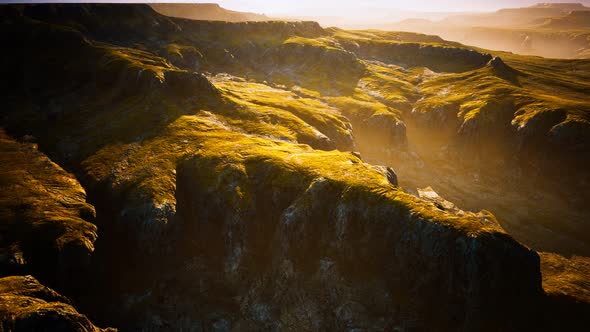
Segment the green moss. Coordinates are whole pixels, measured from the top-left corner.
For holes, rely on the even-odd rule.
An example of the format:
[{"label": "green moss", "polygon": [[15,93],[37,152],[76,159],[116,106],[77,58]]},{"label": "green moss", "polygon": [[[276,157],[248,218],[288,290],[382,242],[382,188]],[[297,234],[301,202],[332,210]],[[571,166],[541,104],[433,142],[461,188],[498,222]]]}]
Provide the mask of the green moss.
[{"label": "green moss", "polygon": [[164,59],[148,52],[136,49],[108,46],[103,46],[102,50],[106,51],[101,63],[102,66],[125,66],[125,67],[135,71],[152,71],[156,77],[162,81],[164,80],[164,72],[175,68]]},{"label": "green moss", "polygon": [[304,45],[323,48],[328,49],[336,50],[340,49],[340,48],[336,41],[332,38],[328,37],[306,38],[299,36],[293,36],[284,41],[283,44],[287,44]]},{"label": "green moss", "polygon": [[542,277],[543,277],[543,287],[546,293],[553,296],[571,296],[580,302],[590,303],[590,287],[587,277],[590,272],[590,261],[587,257],[575,256],[568,258],[562,256],[554,253],[540,252]]},{"label": "green moss", "polygon": [[196,48],[192,46],[180,45],[175,43],[171,43],[166,46],[166,50],[167,54],[176,56],[180,58],[184,58],[184,54],[188,52],[195,54],[202,59],[203,55]]},{"label": "green moss", "polygon": [[318,137],[318,132],[330,138],[337,146],[345,149],[350,147],[351,143],[350,123],[337,111],[327,105],[320,99],[301,96],[294,92],[284,89],[273,88],[257,83],[233,81],[216,81],[216,86],[237,105],[245,107],[252,113],[257,114],[256,118],[261,124],[249,122],[247,127],[260,135],[270,135],[274,137],[292,138],[296,137],[300,141],[304,141],[309,137]]},{"label": "green moss", "polygon": [[[81,264],[81,262],[59,262],[57,256],[62,251],[77,248],[90,254],[94,250],[97,228],[90,222],[94,217],[94,208],[85,202],[86,193],[74,177],[49,160],[46,156],[36,150],[36,145],[17,143],[0,131],[0,206],[1,226],[7,231],[0,241],[0,251],[10,255],[19,255],[22,251],[25,261],[37,268],[44,266],[51,266],[57,270],[57,266],[45,265],[49,262],[56,264]],[[51,276],[56,271],[41,271]]]},{"label": "green moss", "polygon": [[[523,127],[541,111],[546,112],[566,112],[567,117],[586,118],[590,108],[590,103],[578,93],[588,86],[584,74],[580,73],[567,78],[557,71],[551,70],[550,66],[561,67],[571,73],[577,73],[569,66],[574,64],[567,60],[547,60],[538,58],[509,55],[505,57],[506,63],[519,71],[518,80],[520,86],[516,86],[510,82],[498,77],[488,67],[466,73],[458,74],[435,75],[427,78],[419,87],[425,97],[415,105],[417,112],[428,112],[435,109],[439,109],[444,105],[456,105],[460,111],[458,115],[461,122],[473,120],[480,117],[490,116],[498,107],[489,105],[498,101],[508,101],[514,105],[514,124]],[[584,66],[584,63],[577,63],[576,66]]]}]

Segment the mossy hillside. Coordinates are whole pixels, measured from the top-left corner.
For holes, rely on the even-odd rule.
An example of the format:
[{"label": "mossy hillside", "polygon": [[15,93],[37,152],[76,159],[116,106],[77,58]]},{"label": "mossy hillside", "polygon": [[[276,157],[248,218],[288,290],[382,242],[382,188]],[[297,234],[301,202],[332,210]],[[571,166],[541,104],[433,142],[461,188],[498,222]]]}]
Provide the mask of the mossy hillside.
[{"label": "mossy hillside", "polygon": [[[243,22],[237,23],[179,20],[178,24],[182,26],[184,33],[174,35],[171,39],[172,43],[158,52],[178,64],[178,55],[170,52],[171,48],[187,50],[194,46],[202,56],[200,70],[216,73],[227,73],[254,78],[258,81],[272,81],[290,86],[297,85],[305,86],[328,93],[335,93],[350,90],[365,68],[351,53],[344,50],[315,22],[283,22],[279,21],[263,22]],[[153,49],[158,49],[159,45],[154,45]]]},{"label": "mossy hillside", "polygon": [[[419,87],[425,98],[417,102],[413,113],[417,116],[425,115],[432,120],[440,118],[433,111],[449,109],[443,120],[451,128],[455,125],[459,134],[477,133],[482,128],[493,129],[501,138],[509,135],[520,136],[526,143],[529,138],[534,142],[540,137],[553,142],[559,142],[559,137],[553,133],[561,126],[573,126],[587,122],[589,104],[581,92],[587,84],[582,69],[586,64],[555,60],[530,59],[519,56],[507,57],[508,66],[514,66],[516,83],[499,76],[490,65],[472,72],[461,74],[451,74],[434,76],[424,81]],[[551,63],[573,73],[581,71],[568,78],[550,70]],[[565,144],[564,148],[575,148],[576,144]]]},{"label": "mossy hillside", "polygon": [[[139,142],[125,145],[111,145],[102,149],[83,163],[92,183],[108,182],[116,196],[126,200],[127,212],[132,215],[125,215],[126,220],[133,219],[133,215],[137,216],[138,222],[160,224],[166,224],[175,211],[176,168],[178,164],[199,151],[206,151],[203,145],[206,141],[216,138],[223,140],[234,147],[227,146],[225,151],[228,159],[230,151],[240,151],[239,138],[252,136],[252,140],[259,140],[261,144],[266,141],[279,143],[266,136],[254,136],[246,134],[240,134],[238,128],[231,128],[229,124],[223,122],[223,118],[207,112],[202,112],[197,115],[180,117],[166,128],[156,137]],[[155,215],[148,217],[152,208]],[[159,215],[165,209],[167,214]]]},{"label": "mossy hillside", "polygon": [[147,75],[152,75],[162,82],[165,81],[164,72],[176,69],[171,64],[167,62],[162,58],[145,51],[135,49],[112,46],[107,46],[103,47],[104,55],[101,59],[100,64],[108,74],[120,72],[124,75],[126,70],[143,75],[144,70]]},{"label": "mossy hillside", "polygon": [[314,38],[326,35],[326,32],[315,22],[298,21],[300,22],[277,21],[255,22],[237,22],[233,23],[209,21],[175,20],[180,23],[182,27],[188,34],[189,38],[193,37],[201,43],[206,43],[208,42],[219,45],[221,44],[233,47],[251,43],[259,44],[267,46],[276,46],[281,44],[286,40],[292,37],[297,36],[304,38]]},{"label": "mossy hillside", "polygon": [[[394,93],[387,95],[373,90],[368,86],[377,87],[379,81],[368,75],[364,77],[350,96],[323,96],[318,92],[300,87],[289,88],[285,86],[270,86],[221,76],[213,79],[215,86],[231,101],[248,109],[247,117],[255,116],[259,123],[246,122],[238,119],[244,119],[246,114],[240,115],[236,112],[224,114],[230,123],[256,134],[288,139],[295,133],[298,142],[310,144],[313,148],[349,150],[353,149],[353,136],[355,132],[362,136],[372,133],[395,145],[405,143],[405,132],[400,131],[401,112],[385,104],[391,104],[406,108],[409,103],[406,97]],[[285,116],[286,111],[297,117],[297,122],[293,122],[291,115]],[[328,143],[320,138],[325,135],[329,139]],[[270,122],[276,128],[271,128],[266,125]],[[308,137],[316,137],[313,141]],[[278,129],[287,124],[286,128]]]},{"label": "mossy hillside", "polygon": [[[353,145],[352,127],[348,119],[335,109],[331,108],[320,99],[301,96],[289,90],[270,87],[266,85],[255,83],[224,80],[214,82],[226,97],[230,95],[230,99],[238,105],[242,105],[255,112],[259,110],[279,110],[276,114],[275,125],[280,125],[290,120],[280,118],[285,111],[302,120],[294,123],[303,128],[290,126],[289,132],[305,132],[305,127],[312,126],[309,133],[303,135],[308,136],[317,136],[317,132],[328,137],[332,146],[344,150],[351,150]],[[278,137],[289,137],[289,135],[279,135],[269,132],[268,134]]]},{"label": "mossy hillside", "polygon": [[380,63],[367,63],[367,74],[359,81],[359,86],[365,89],[368,94],[384,104],[399,110],[405,111],[411,108],[413,103],[419,98],[419,94],[415,86],[418,76],[415,72],[410,71],[394,65],[387,65]]},{"label": "mossy hillside", "polygon": [[332,36],[338,40],[384,40],[417,43],[436,43],[450,45],[461,45],[458,43],[450,42],[444,40],[438,36],[407,32],[395,31],[369,30],[345,30],[337,28],[326,29]]},{"label": "mossy hillside", "polygon": [[553,253],[541,252],[541,266],[543,274],[543,285],[544,289],[548,294],[557,295],[562,295],[575,296],[580,302],[590,303],[590,287],[589,282],[586,277],[590,269],[590,263],[587,257],[576,256],[568,258]]},{"label": "mossy hillside", "polygon": [[[75,26],[63,25],[34,20],[27,17],[16,17],[14,22],[8,21],[3,22],[6,32],[7,43],[23,46],[6,55],[2,60],[16,80],[17,84],[27,88],[29,93],[40,92],[41,96],[35,95],[36,98],[48,98],[53,94],[59,94],[59,90],[79,89],[83,86],[93,85],[98,92],[117,91],[113,87],[113,81],[117,88],[125,88],[130,95],[133,88],[150,87],[157,81],[164,82],[164,74],[191,73],[193,70],[182,70],[172,65],[164,58],[159,56],[154,52],[139,48],[118,45],[98,39],[91,39]],[[68,61],[70,57],[94,62],[95,66],[89,66],[83,61]],[[36,86],[54,86],[56,92],[46,88],[41,91],[36,91]],[[183,46],[174,46],[184,50]],[[45,52],[38,52],[41,48]]]},{"label": "mossy hillside", "polygon": [[97,237],[97,227],[91,223],[95,216],[94,208],[86,202],[86,194],[73,175],[66,172],[40,152],[31,144],[19,143],[9,138],[2,132],[0,137],[1,159],[1,180],[0,211],[4,235],[1,242],[2,260],[2,274],[27,272],[32,273],[54,284],[59,280],[66,282],[74,275],[68,276],[69,271],[83,269],[88,263],[89,256],[94,250],[94,243]]},{"label": "mossy hillside", "polygon": [[545,324],[553,329],[566,328],[574,330],[588,323],[588,314],[590,311],[590,296],[587,276],[590,271],[590,262],[587,257],[579,256],[566,257],[554,253],[544,252],[540,252],[541,264],[541,268],[543,279],[543,289],[549,297],[546,304],[547,309],[552,315],[561,317],[558,323],[546,318],[544,324]]},{"label": "mossy hillside", "polygon": [[304,43],[286,43],[278,47],[265,51],[264,63],[255,58],[251,66],[255,70],[267,74],[266,78],[263,76],[259,78],[289,86],[300,86],[332,95],[347,94],[354,89],[358,80],[364,73],[365,67],[354,54],[341,48],[327,47]]},{"label": "mossy hillside", "polygon": [[30,276],[13,276],[0,278],[0,327],[4,330],[34,330],[40,328],[74,332],[97,331],[117,331],[111,328],[103,329],[97,327],[85,316],[77,312],[68,299],[49,288],[42,285],[36,279]]},{"label": "mossy hillside", "polygon": [[[512,82],[484,64],[492,58],[482,52],[466,49],[461,44],[444,42],[428,36],[418,37],[412,34],[384,33],[371,31],[353,32],[345,32],[335,29],[328,29],[334,36],[325,36],[314,38],[306,38],[294,37],[288,43],[323,48],[337,48],[349,42],[366,41],[373,37],[377,42],[390,43],[406,43],[415,39],[430,42],[422,46],[441,48],[441,54],[452,53],[455,49],[461,52],[465,50],[466,54],[482,55],[471,59],[478,63],[475,68],[481,68],[478,72],[490,72],[490,78],[485,75],[479,75],[468,72],[467,76],[461,78],[472,77],[472,81],[478,81],[476,88],[491,92],[490,95],[513,94],[518,94],[518,91],[510,91],[510,87],[491,83],[498,79],[503,79],[507,85],[516,85],[521,84]],[[416,82],[417,74],[408,72],[404,73],[403,70],[391,70],[391,67],[382,66],[378,69],[379,64],[367,64],[366,68],[371,72],[364,76],[371,80],[376,77],[378,83],[391,82],[387,87],[398,93],[385,94],[385,98],[391,97],[391,100],[385,100],[402,109],[406,110],[409,106],[407,102],[413,100],[418,94],[416,90],[412,91],[411,85]],[[435,88],[437,95],[446,95],[446,98],[427,99],[422,104],[461,104],[461,100],[465,98],[464,94],[448,93],[449,87],[442,87],[440,85]],[[554,80],[545,86],[551,86],[565,84],[565,79],[558,83]],[[468,64],[472,57],[466,55],[468,61],[464,65]],[[376,72],[381,70],[381,77],[377,77]],[[523,77],[528,77],[525,71],[521,71]],[[568,84],[567,89],[578,88]],[[390,77],[383,77],[384,72],[388,73]],[[528,63],[523,58],[522,63]],[[352,51],[357,53],[359,56],[359,51]],[[361,84],[367,84],[361,80]],[[429,93],[427,88],[424,92]],[[396,52],[392,52],[394,57]],[[404,38],[408,40],[400,40]]]},{"label": "mossy hillside", "polygon": [[328,36],[325,36],[313,38],[307,38],[299,36],[294,36],[287,39],[283,42],[283,45],[290,45],[288,44],[297,45],[303,45],[316,47],[323,48],[330,50],[336,50],[341,49],[340,45],[338,44],[336,40]]},{"label": "mossy hillside", "polygon": [[[132,141],[155,133],[159,128],[178,116],[190,110],[182,105],[221,105],[221,95],[204,76],[177,68],[164,59],[147,51],[117,46],[87,39],[80,33],[65,27],[25,20],[7,28],[17,30],[26,42],[26,52],[21,56],[18,52],[2,58],[12,70],[8,74],[18,82],[2,92],[7,95],[11,111],[4,114],[3,121],[9,130],[18,135],[33,135],[45,148],[53,151],[59,160],[68,162],[73,166],[107,143]],[[46,51],[40,52],[53,41],[61,43],[61,47],[48,47]],[[89,66],[80,58],[95,62],[96,66]],[[41,38],[41,43],[36,43],[36,38]],[[41,53],[41,57],[32,56]]]},{"label": "mossy hillside", "polygon": [[193,46],[179,45],[175,43],[170,43],[165,49],[163,56],[171,61],[171,63],[176,64],[177,66],[195,71],[199,71],[202,67],[204,63],[204,56],[198,49]]},{"label": "mossy hillside", "polygon": [[370,40],[358,39],[344,44],[345,48],[356,53],[363,58],[381,61],[387,63],[399,65],[403,67],[427,67],[438,72],[463,72],[479,68],[485,65],[492,58],[487,54],[483,54],[468,48],[464,47],[451,46],[443,43],[417,43],[389,40]]},{"label": "mossy hillside", "polygon": [[[512,240],[499,226],[490,214],[465,213],[460,215],[416,198],[391,185],[380,170],[363,163],[351,154],[334,151],[316,151],[306,146],[246,136],[220,128],[221,132],[209,131],[200,144],[199,150],[178,169],[180,202],[178,211],[190,232],[183,232],[194,240],[187,251],[202,252],[205,265],[212,267],[211,273],[217,273],[239,292],[252,286],[245,281],[270,268],[278,275],[264,279],[252,291],[265,293],[261,288],[280,294],[290,294],[279,280],[297,281],[299,275],[313,275],[321,261],[331,261],[346,274],[346,282],[354,284],[365,275],[387,275],[386,270],[392,273],[393,302],[399,300],[399,287],[414,285],[416,272],[429,269],[426,257],[441,255],[448,248],[447,241],[464,243],[472,248],[463,250],[461,245],[447,254],[455,264],[485,264],[476,248],[493,248],[494,253],[506,258],[498,269],[505,278],[517,255],[526,268],[513,276],[515,284],[525,285],[524,276],[531,277],[535,268],[534,255]],[[417,298],[430,291],[431,279],[423,277],[424,283],[412,293]],[[452,270],[454,280],[459,284],[469,267]],[[308,292],[317,291],[314,279],[301,285]],[[281,269],[279,262],[293,263],[291,275]],[[449,267],[447,259],[433,259],[441,270]],[[529,296],[540,290],[539,284],[523,292]],[[408,278],[402,278],[395,271],[405,270]],[[489,292],[487,278],[481,292]],[[281,301],[282,297],[275,297],[269,302]],[[446,294],[436,299],[448,301]],[[439,239],[434,245],[429,236]],[[400,253],[392,259],[390,252]],[[361,265],[362,271],[350,267]],[[277,311],[285,307],[276,304]],[[392,260],[399,263],[388,265]]]},{"label": "mossy hillside", "polygon": [[[283,179],[292,184],[296,183],[295,188],[316,177],[332,179],[351,185],[381,188],[389,188],[383,173],[373,171],[352,155],[336,151],[322,152],[308,147],[273,139],[267,136],[257,136],[241,132],[224,121],[225,117],[206,112],[200,112],[194,115],[181,116],[169,125],[155,137],[134,143],[108,145],[82,163],[92,183],[107,182],[115,196],[125,201],[124,220],[134,220],[155,229],[154,233],[159,237],[163,228],[174,217],[176,210],[176,175],[179,164],[188,159],[217,160],[223,164],[230,164],[245,174],[249,174],[250,167],[256,167],[256,163],[279,165],[291,171],[288,176],[280,176],[271,182],[279,188],[285,186],[274,182]],[[409,195],[401,193],[389,197],[401,207],[405,205],[422,218],[462,230],[476,233],[480,231],[481,225],[476,219],[450,217],[443,212],[430,213],[431,205],[423,205]],[[199,182],[207,188],[216,183],[218,172],[226,168],[209,164],[200,168]]]}]

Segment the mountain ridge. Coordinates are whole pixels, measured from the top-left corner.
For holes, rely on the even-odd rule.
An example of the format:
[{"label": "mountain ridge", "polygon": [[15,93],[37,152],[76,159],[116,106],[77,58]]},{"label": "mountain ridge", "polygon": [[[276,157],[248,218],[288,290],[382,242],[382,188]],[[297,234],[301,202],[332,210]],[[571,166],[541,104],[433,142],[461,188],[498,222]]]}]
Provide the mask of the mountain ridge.
[{"label": "mountain ridge", "polygon": [[204,20],[227,21],[233,22],[250,21],[266,21],[271,19],[263,14],[257,14],[253,13],[228,10],[215,3],[154,3],[149,5],[159,13],[169,16],[199,20]]}]

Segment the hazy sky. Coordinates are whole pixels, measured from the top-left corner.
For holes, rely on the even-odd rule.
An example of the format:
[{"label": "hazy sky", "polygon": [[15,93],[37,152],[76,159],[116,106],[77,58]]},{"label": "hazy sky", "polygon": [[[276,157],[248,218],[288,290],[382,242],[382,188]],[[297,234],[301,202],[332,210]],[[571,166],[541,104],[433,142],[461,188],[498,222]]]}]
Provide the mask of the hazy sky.
[{"label": "hazy sky", "polygon": [[301,15],[302,11],[311,10],[310,15],[316,15],[313,9],[321,10],[322,14],[330,14],[330,8],[350,9],[361,8],[380,8],[397,9],[417,11],[487,11],[510,7],[522,7],[532,5],[539,2],[580,2],[590,7],[590,0],[584,0],[580,1],[572,0],[543,1],[535,0],[413,0],[308,0],[219,0],[210,2],[216,2],[229,9],[248,11],[271,14],[296,12]]},{"label": "hazy sky", "polygon": [[[409,11],[442,11],[446,12],[453,11],[490,11],[502,8],[529,6],[539,2],[578,2],[590,7],[590,0],[556,0],[552,1],[544,0],[400,0],[215,0],[203,1],[169,0],[153,0],[147,2],[215,2],[228,9],[269,14],[292,14],[313,16],[318,15],[354,15],[355,10],[364,11],[372,9],[397,9]],[[146,2],[139,0],[123,1],[95,0],[89,2]],[[61,1],[41,0],[41,2],[79,2],[70,0]],[[8,0],[0,0],[0,2],[15,2]],[[15,0],[19,2],[36,2],[25,0],[21,1]]]}]

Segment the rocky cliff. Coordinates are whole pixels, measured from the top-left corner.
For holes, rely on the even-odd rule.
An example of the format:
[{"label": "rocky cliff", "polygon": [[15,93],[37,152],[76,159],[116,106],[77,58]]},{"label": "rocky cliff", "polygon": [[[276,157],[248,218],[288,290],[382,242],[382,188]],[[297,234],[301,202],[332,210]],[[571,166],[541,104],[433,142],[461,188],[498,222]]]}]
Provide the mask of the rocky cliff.
[{"label": "rocky cliff", "polygon": [[63,285],[68,283],[70,278],[75,278],[75,272],[88,265],[89,257],[94,250],[94,245],[97,235],[96,226],[91,223],[95,217],[95,208],[86,202],[86,194],[84,190],[73,176],[51,161],[43,154],[36,150],[36,145],[29,143],[16,143],[3,133],[0,143],[1,155],[1,163],[2,193],[0,197],[0,214],[2,218],[2,275],[17,273],[35,273],[53,284]]},{"label": "rocky cliff", "polygon": [[51,289],[42,285],[31,276],[13,276],[0,278],[0,327],[7,331],[76,331],[83,332],[116,331],[112,329],[101,329],[92,324],[89,319],[75,310],[68,299],[60,295]]}]

